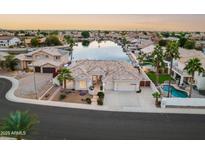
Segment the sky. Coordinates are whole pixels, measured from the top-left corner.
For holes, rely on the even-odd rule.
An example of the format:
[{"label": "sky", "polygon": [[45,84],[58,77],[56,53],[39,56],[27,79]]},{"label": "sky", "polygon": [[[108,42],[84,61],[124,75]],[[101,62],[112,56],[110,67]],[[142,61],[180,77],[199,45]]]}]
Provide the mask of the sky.
[{"label": "sky", "polygon": [[39,29],[44,30],[51,29],[49,30],[55,29],[55,30],[59,29],[63,29],[67,30],[71,29],[76,30],[76,29],[85,30],[127,30],[139,30],[162,31],[205,31],[205,15],[134,15],[94,15],[96,14],[88,15],[78,15],[74,14],[64,15],[56,15],[52,14],[36,15],[32,14],[28,15],[22,14],[24,15],[6,15],[0,14],[0,29],[10,29],[15,30],[24,29]]}]

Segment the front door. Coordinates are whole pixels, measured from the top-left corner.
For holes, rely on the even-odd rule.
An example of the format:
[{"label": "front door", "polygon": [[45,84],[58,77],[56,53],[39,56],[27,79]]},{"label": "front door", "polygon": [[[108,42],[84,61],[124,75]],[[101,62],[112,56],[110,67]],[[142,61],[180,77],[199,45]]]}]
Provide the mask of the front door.
[{"label": "front door", "polygon": [[35,72],[41,72],[41,68],[39,67],[35,67]]}]

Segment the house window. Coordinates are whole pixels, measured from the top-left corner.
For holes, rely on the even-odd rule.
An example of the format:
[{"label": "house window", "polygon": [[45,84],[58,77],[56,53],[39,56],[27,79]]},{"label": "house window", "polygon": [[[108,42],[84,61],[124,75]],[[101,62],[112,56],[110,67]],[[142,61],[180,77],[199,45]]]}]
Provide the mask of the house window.
[{"label": "house window", "polygon": [[79,82],[80,89],[86,89],[86,81],[82,80]]},{"label": "house window", "polygon": [[57,60],[60,60],[60,56],[55,56],[56,61]]}]

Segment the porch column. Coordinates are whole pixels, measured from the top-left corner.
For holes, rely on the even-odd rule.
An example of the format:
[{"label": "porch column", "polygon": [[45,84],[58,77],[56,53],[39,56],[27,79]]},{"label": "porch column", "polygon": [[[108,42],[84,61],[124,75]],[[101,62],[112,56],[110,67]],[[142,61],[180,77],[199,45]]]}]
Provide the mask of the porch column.
[{"label": "porch column", "polygon": [[136,91],[139,91],[140,89],[140,83],[137,83],[136,86]]},{"label": "porch column", "polygon": [[181,76],[180,81],[180,85],[184,84],[183,83],[184,78],[185,77]]},{"label": "porch column", "polygon": [[177,76],[176,72],[173,71],[174,74],[173,75],[174,79],[176,79],[176,74]]}]

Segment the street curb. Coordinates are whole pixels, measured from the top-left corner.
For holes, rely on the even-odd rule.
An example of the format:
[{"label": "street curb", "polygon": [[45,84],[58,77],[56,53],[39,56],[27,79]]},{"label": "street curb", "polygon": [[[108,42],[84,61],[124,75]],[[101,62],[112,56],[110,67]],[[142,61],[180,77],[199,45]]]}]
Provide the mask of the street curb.
[{"label": "street curb", "polygon": [[57,101],[38,100],[32,99],[22,98],[15,96],[14,91],[18,88],[19,82],[18,80],[12,77],[2,76],[0,76],[0,78],[3,78],[8,80],[12,83],[12,87],[11,88],[6,94],[6,99],[8,99],[10,101],[18,103],[22,103],[38,105],[50,106],[57,107],[70,108],[81,109],[92,110],[105,111],[124,112],[130,112],[149,113],[165,113],[184,114],[205,114],[205,109],[192,109],[188,108],[184,109],[180,108],[163,108],[149,109],[151,108],[143,109],[137,108],[129,109],[125,108],[121,109],[117,109],[111,108],[113,109],[103,106],[94,105],[86,104],[78,104],[70,102],[70,103],[59,102]]}]

